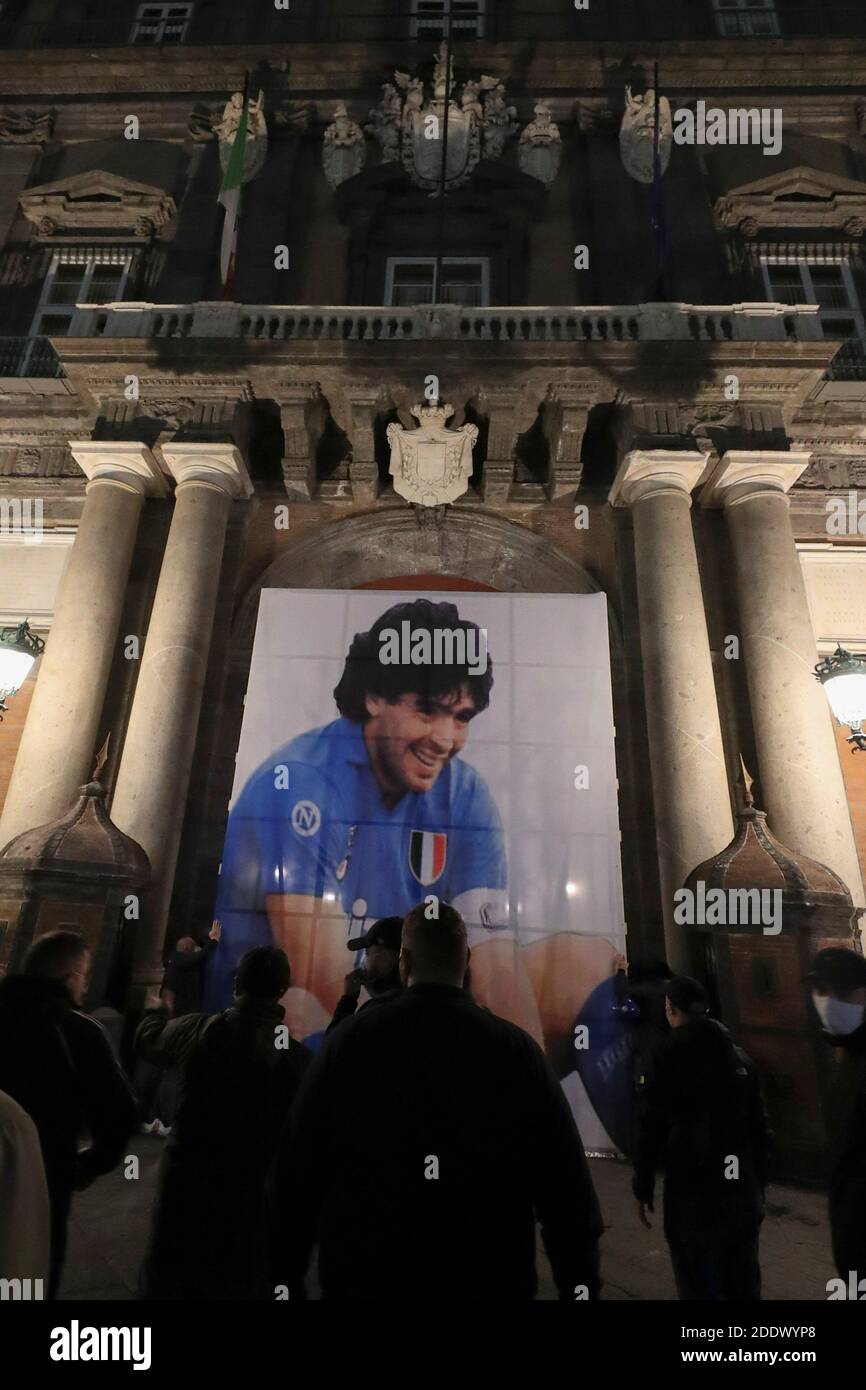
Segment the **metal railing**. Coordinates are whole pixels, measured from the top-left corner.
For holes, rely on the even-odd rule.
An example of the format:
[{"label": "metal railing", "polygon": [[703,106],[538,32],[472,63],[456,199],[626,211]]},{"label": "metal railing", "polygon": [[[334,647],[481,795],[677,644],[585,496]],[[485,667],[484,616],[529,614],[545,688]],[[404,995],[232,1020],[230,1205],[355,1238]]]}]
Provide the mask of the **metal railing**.
[{"label": "metal railing", "polygon": [[833,381],[866,381],[866,349],[860,340],[846,340],[827,369],[827,379]]},{"label": "metal railing", "polygon": [[0,337],[0,378],[25,377],[58,378],[63,377],[63,369],[57,354],[47,338],[38,336],[27,337]]},{"label": "metal railing", "polygon": [[671,303],[612,306],[499,307],[471,308],[455,304],[396,308],[377,306],[255,306],[209,301],[188,305],[159,305],[146,303],[78,304],[69,329],[69,337],[155,339],[236,339],[275,343],[298,340],[395,343],[437,339],[470,343],[694,341],[816,341],[824,338],[818,305],[792,306],[762,302],[717,306]]}]

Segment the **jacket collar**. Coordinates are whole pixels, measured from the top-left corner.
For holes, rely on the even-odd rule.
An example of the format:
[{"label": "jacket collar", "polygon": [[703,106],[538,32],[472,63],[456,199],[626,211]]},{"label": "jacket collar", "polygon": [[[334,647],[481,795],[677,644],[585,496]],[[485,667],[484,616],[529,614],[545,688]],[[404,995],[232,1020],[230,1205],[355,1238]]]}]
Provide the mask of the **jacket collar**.
[{"label": "jacket collar", "polygon": [[430,982],[422,982],[411,985],[406,993],[424,998],[455,998],[470,999],[463,989],[459,987]]},{"label": "jacket collar", "polygon": [[281,1005],[273,1001],[265,1001],[246,996],[241,996],[235,1000],[230,1010],[243,1017],[254,1021],[279,1023],[284,1019],[285,1011]]}]

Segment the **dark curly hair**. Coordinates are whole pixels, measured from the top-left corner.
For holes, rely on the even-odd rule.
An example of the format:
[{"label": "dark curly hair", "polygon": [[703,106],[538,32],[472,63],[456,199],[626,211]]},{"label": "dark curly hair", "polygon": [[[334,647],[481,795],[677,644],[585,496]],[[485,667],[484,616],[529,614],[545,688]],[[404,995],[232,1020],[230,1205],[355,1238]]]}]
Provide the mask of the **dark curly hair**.
[{"label": "dark curly hair", "polygon": [[365,724],[369,717],[364,698],[370,693],[395,704],[403,695],[412,693],[435,699],[465,686],[477,712],[487,708],[493,683],[492,662],[488,654],[486,669],[482,674],[472,674],[466,664],[388,665],[380,661],[381,633],[390,627],[399,630],[402,622],[409,621],[412,630],[478,631],[478,625],[460,618],[456,606],[449,601],[437,602],[424,598],[395,605],[382,614],[367,632],[356,634],[349,649],[341,678],[333,693],[340,714],[356,723]]}]

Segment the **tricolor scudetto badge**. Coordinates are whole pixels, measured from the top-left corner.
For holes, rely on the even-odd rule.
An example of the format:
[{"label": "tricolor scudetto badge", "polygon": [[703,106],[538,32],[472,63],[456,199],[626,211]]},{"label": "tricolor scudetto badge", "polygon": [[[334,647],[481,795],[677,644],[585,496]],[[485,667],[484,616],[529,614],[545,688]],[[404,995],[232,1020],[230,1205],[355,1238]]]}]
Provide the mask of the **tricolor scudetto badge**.
[{"label": "tricolor scudetto badge", "polygon": [[445,866],[447,854],[447,835],[442,833],[414,830],[410,831],[409,853],[409,863],[412,874],[419,883],[425,886],[432,883],[441,876]]}]

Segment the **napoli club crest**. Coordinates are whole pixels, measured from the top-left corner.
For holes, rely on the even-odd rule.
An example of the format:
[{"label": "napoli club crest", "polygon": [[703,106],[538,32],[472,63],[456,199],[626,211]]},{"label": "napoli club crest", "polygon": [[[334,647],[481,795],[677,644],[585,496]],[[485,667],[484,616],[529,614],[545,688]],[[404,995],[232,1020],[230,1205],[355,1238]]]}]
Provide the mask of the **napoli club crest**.
[{"label": "napoli club crest", "polygon": [[413,830],[410,832],[409,853],[409,866],[414,877],[423,887],[432,884],[440,877],[445,868],[447,853],[447,835],[442,833]]}]

